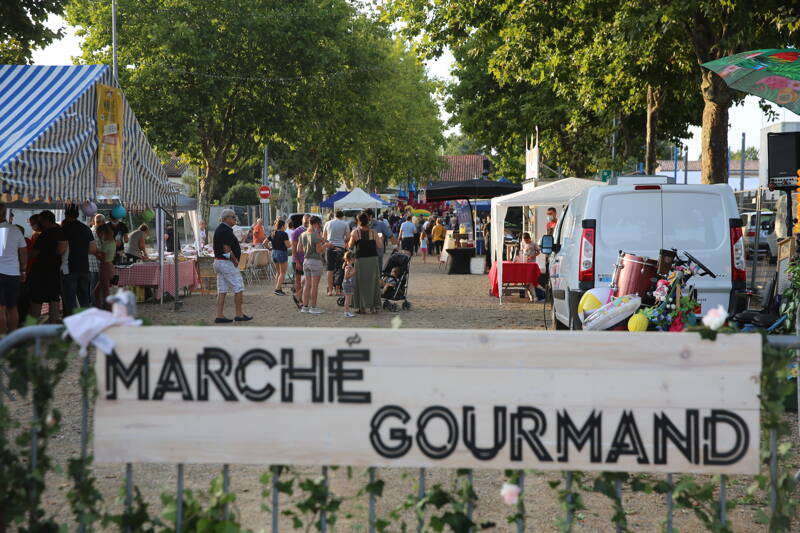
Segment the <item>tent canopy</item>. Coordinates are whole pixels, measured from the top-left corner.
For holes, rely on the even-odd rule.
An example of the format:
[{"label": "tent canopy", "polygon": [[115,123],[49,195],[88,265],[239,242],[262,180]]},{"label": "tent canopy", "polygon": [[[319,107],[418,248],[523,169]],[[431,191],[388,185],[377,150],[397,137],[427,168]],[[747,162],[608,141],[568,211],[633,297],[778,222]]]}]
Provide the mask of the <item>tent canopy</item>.
[{"label": "tent canopy", "polygon": [[[107,65],[54,66],[0,65],[0,193],[3,201],[78,203],[90,200],[102,200],[96,193],[99,137],[97,129],[98,108],[97,99],[97,83],[118,87]],[[123,94],[121,135],[122,139],[122,177],[119,195],[110,197],[132,208],[175,205],[174,194],[164,170]]]},{"label": "tent canopy", "polygon": [[440,182],[429,185],[426,189],[426,201],[431,202],[450,200],[477,199],[487,199],[516,192],[521,190],[521,185],[511,183],[494,181],[483,179],[474,179],[455,182]]},{"label": "tent canopy", "polygon": [[[336,192],[320,203],[319,206],[323,208],[333,208],[336,201],[340,200],[350,193],[347,191],[336,191]],[[378,194],[374,193],[368,194],[375,199],[383,202],[383,205],[390,205],[383,201]]]},{"label": "tent canopy", "polygon": [[[502,259],[503,254],[505,221],[508,208],[513,207],[538,206],[558,206],[566,204],[585,189],[603,184],[604,183],[591,180],[569,177],[533,188],[502,196],[496,197],[491,200],[491,247],[492,259],[497,262],[498,287],[502,288]],[[498,292],[502,303],[502,289]]]},{"label": "tent canopy", "polygon": [[377,197],[377,199],[370,195],[360,188],[355,188],[355,189],[341,198],[332,203],[335,209],[355,209],[378,208],[384,207],[387,204]]},{"label": "tent canopy", "polygon": [[586,189],[603,183],[602,182],[572,177],[568,177],[533,188],[498,197],[492,199],[492,206],[499,205],[507,207],[536,206],[563,205]]}]

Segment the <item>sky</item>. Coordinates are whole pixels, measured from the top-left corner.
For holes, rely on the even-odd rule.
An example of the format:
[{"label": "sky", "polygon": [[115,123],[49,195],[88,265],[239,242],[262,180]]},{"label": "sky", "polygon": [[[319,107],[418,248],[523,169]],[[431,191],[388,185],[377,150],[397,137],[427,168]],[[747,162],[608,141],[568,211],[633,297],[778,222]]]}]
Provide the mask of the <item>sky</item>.
[{"label": "sky", "polygon": [[[731,107],[729,115],[729,144],[732,150],[739,150],[741,146],[741,134],[745,133],[747,146],[760,147],[760,129],[770,123],[767,116],[759,107],[757,98],[748,95],[742,105]],[[73,64],[71,57],[80,55],[80,40],[75,34],[74,28],[67,25],[63,18],[51,16],[48,20],[48,26],[54,29],[64,28],[65,32],[64,38],[33,54],[34,63],[46,65],[60,65]],[[429,74],[433,77],[450,79],[450,70],[454,57],[448,52],[439,58],[426,64]],[[692,137],[683,141],[689,148],[689,159],[696,160],[700,153],[700,127],[694,127],[690,129]],[[800,116],[774,104],[773,108],[778,112],[778,121],[800,122]],[[443,120],[448,119],[447,114],[442,111]],[[532,131],[536,124],[531,124]]]}]

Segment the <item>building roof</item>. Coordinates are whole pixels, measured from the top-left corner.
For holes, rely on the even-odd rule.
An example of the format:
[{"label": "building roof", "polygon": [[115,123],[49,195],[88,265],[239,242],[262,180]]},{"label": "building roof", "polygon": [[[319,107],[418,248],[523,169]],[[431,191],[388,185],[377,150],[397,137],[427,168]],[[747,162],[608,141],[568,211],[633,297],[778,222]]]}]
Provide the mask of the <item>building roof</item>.
[{"label": "building roof", "polygon": [[[657,165],[656,172],[675,172],[674,160],[658,160]],[[745,174],[758,174],[759,170],[759,160],[748,160],[745,160]],[[741,166],[741,160],[730,160],[730,170],[731,174],[739,173]],[[701,160],[695,160],[693,161],[688,161],[688,171],[701,171]],[[683,173],[684,167],[684,160],[678,160],[678,171]]]},{"label": "building roof", "polygon": [[489,161],[487,156],[480,154],[469,155],[455,155],[441,156],[447,165],[440,173],[438,181],[443,182],[455,182],[480,178],[483,176],[484,168],[484,161]]}]

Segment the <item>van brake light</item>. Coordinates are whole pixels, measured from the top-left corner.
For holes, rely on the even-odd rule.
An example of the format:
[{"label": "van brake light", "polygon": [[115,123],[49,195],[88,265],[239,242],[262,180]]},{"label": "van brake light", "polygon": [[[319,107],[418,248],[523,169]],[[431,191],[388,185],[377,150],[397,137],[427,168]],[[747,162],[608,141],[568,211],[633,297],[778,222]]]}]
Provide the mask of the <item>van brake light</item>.
[{"label": "van brake light", "polygon": [[595,230],[592,228],[583,228],[581,237],[579,271],[579,281],[586,282],[594,282],[594,264]]},{"label": "van brake light", "polygon": [[734,227],[730,229],[731,241],[731,257],[732,279],[734,281],[746,281],[746,270],[744,241],[742,237],[742,227]]}]

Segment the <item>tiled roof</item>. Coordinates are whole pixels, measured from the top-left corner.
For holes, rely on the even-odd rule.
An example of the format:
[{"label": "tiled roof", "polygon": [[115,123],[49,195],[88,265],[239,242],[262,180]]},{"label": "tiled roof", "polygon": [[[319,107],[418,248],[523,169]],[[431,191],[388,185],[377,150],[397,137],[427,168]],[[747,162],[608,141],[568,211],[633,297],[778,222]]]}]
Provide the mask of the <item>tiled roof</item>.
[{"label": "tiled roof", "polygon": [[438,182],[454,182],[478,178],[482,177],[484,166],[484,161],[489,159],[484,155],[479,154],[475,155],[467,155],[443,156],[446,166],[440,173]]},{"label": "tiled roof", "polygon": [[[665,172],[674,171],[674,160],[658,160],[656,172]],[[758,173],[759,169],[759,160],[745,160],[745,173]],[[688,161],[688,171],[701,171],[701,160]],[[730,160],[730,169],[731,173],[738,172],[741,167],[741,160]],[[684,170],[684,160],[678,160],[678,171],[681,172]]]},{"label": "tiled roof", "polygon": [[173,154],[167,162],[163,164],[164,169],[169,179],[170,178],[181,178],[188,168],[190,166],[187,164],[181,164],[178,157]]}]

